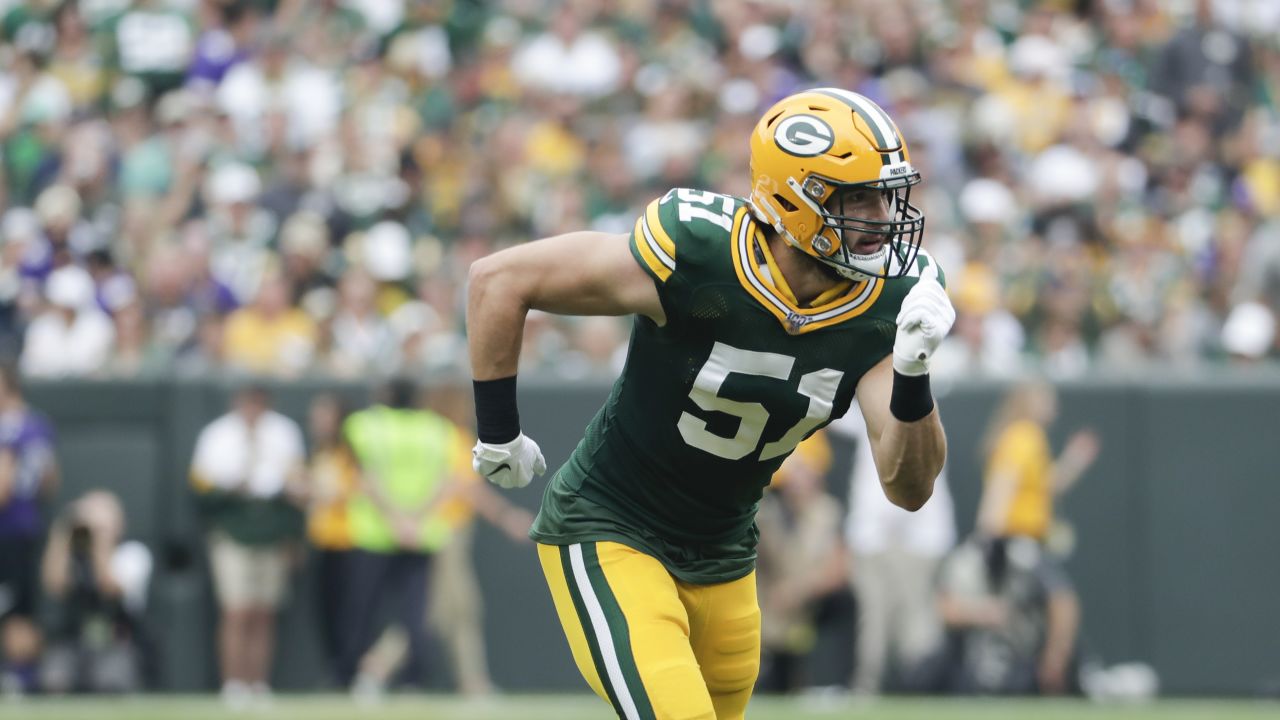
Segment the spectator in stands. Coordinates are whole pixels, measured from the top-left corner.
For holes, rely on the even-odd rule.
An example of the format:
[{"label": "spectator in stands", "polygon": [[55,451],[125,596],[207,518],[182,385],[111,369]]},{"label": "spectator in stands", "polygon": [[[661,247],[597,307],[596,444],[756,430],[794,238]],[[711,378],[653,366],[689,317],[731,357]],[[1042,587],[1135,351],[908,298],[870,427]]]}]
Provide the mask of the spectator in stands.
[{"label": "spectator in stands", "polygon": [[0,657],[0,691],[6,694],[27,692],[35,688],[37,672],[36,664],[41,640],[35,621],[39,576],[40,548],[44,534],[43,506],[57,489],[59,474],[54,448],[54,431],[43,415],[26,404],[16,371],[9,365],[0,365]]},{"label": "spectator in stands", "polygon": [[231,288],[239,302],[246,303],[259,291],[276,262],[276,255],[270,245],[276,231],[278,220],[257,204],[261,190],[261,181],[257,172],[250,166],[240,163],[224,163],[211,172],[204,193],[208,208],[205,228],[210,240],[210,269],[217,280]]},{"label": "spectator in stands", "polygon": [[235,392],[230,412],[212,421],[199,434],[191,466],[191,477],[209,533],[210,562],[220,613],[218,637],[223,700],[235,708],[270,694],[269,679],[275,632],[275,614],[284,596],[289,570],[289,544],[302,534],[303,517],[296,505],[304,456],[302,431],[294,421],[272,409],[266,389],[251,385]]},{"label": "spectator in stands", "polygon": [[360,377],[372,374],[384,375],[393,369],[399,357],[397,339],[386,319],[380,314],[376,305],[378,286],[372,277],[364,272],[358,270],[345,273],[338,286],[338,306],[330,328],[332,339],[327,365],[331,373],[343,377]]},{"label": "spectator in stands", "polygon": [[111,354],[115,333],[111,319],[96,306],[93,281],[86,270],[74,265],[66,265],[49,274],[45,294],[49,307],[38,315],[27,328],[21,363],[22,373],[32,376],[55,377],[90,375],[104,368]]},{"label": "spectator in stands", "polygon": [[272,273],[264,277],[253,304],[235,311],[228,316],[225,326],[225,359],[230,368],[256,375],[272,375],[286,377],[296,377],[308,369],[312,363],[318,339],[315,324],[305,312],[290,305],[290,289],[282,276]]},{"label": "spectator in stands", "polygon": [[1022,536],[1042,542],[1048,538],[1053,520],[1053,506],[1055,498],[1066,492],[1095,461],[1100,451],[1100,442],[1093,430],[1085,429],[1074,433],[1056,460],[1052,455],[1046,431],[1057,415],[1057,393],[1051,385],[1041,380],[1033,380],[1016,385],[1008,394],[989,425],[983,444],[987,460],[983,492],[978,515],[978,529],[987,538]]},{"label": "spectator in stands", "polygon": [[953,377],[1005,377],[1017,375],[1020,371],[1024,341],[1022,326],[1015,317],[1001,306],[998,281],[991,269],[979,263],[972,263],[952,273],[955,289],[952,294],[957,313],[957,323],[939,350],[938,374]]},{"label": "spectator in stands", "polygon": [[192,24],[180,9],[156,0],[134,0],[126,10],[111,22],[110,47],[111,69],[126,75],[141,77],[154,97],[181,84],[192,55],[195,37]]},{"label": "spectator in stands", "polygon": [[354,546],[344,610],[348,615],[348,630],[341,654],[339,679],[361,693],[389,678],[358,677],[362,658],[382,629],[376,623],[382,601],[393,603],[393,618],[407,635],[409,658],[399,678],[408,683],[423,683],[426,657],[425,620],[428,576],[432,555],[450,540],[461,499],[457,489],[471,473],[467,436],[444,417],[419,407],[419,390],[413,381],[400,377],[385,383],[374,406],[350,414],[342,429],[360,467],[361,483],[348,508]]},{"label": "spectator in stands", "polygon": [[124,510],[118,498],[109,492],[100,490],[87,493],[68,505],[51,530],[41,569],[50,626],[41,671],[42,690],[52,693],[85,692],[134,692],[143,688],[147,646],[143,621],[152,566],[151,552],[141,542],[124,540],[126,534]]},{"label": "spectator in stands", "polygon": [[570,5],[563,5],[555,12],[548,30],[533,38],[516,53],[512,63],[512,69],[519,80],[530,88],[550,93],[559,93],[589,97],[598,97],[615,89],[620,80],[622,63],[614,44],[606,34],[583,28],[583,19],[577,9]]},{"label": "spectator in stands", "polygon": [[772,489],[762,500],[758,517],[760,540],[758,551],[758,591],[762,617],[762,644],[766,652],[758,687],[764,691],[785,692],[797,690],[806,685],[804,659],[816,645],[819,624],[848,604],[841,593],[847,582],[848,553],[840,536],[841,504],[824,489],[832,458],[830,445],[821,432],[802,442],[781,466],[773,481]]},{"label": "spectator in stands", "polygon": [[281,269],[289,283],[300,306],[308,309],[320,302],[330,306],[334,282],[328,263],[331,249],[329,231],[323,216],[313,211],[303,210],[293,214],[283,223],[280,234]]},{"label": "spectator in stands", "polygon": [[196,327],[193,343],[180,353],[175,361],[174,370],[179,377],[195,378],[202,377],[215,377],[226,368],[225,353],[224,322],[222,318],[214,313],[200,318]]},{"label": "spectator in stands", "polygon": [[342,603],[349,582],[352,542],[348,505],[360,482],[360,469],[341,431],[347,414],[340,399],[334,394],[321,394],[312,399],[308,416],[308,427],[311,445],[305,474],[307,506],[307,536],[316,551],[317,597],[321,636],[332,680],[337,678],[341,644],[346,625],[351,621]]},{"label": "spectator in stands", "polygon": [[850,436],[855,442],[845,534],[852,556],[852,581],[858,608],[855,672],[851,688],[858,694],[876,695],[889,688],[913,693],[937,689],[940,676],[944,634],[935,599],[934,584],[940,562],[956,543],[954,510],[945,468],[935,482],[933,495],[923,508],[911,514],[886,500],[861,413],[852,409],[830,426],[832,432]]},{"label": "spectator in stands", "polygon": [[1040,544],[1028,537],[992,538],[975,535],[963,543],[943,562],[939,580],[938,600],[940,613],[954,640],[952,689],[957,692],[984,694],[1058,694],[1078,690],[1073,668],[1080,613],[1078,599],[1064,571]]},{"label": "spectator in stands", "polygon": [[[34,209],[40,224],[40,241],[33,252],[24,259],[23,267],[25,275],[36,280],[46,280],[53,270],[68,264],[81,264],[87,259],[86,255],[98,245],[95,229],[83,216],[84,207],[82,199],[76,189],[64,184],[53,184],[41,191],[35,200]],[[62,161],[51,152],[46,160],[50,166]]]}]

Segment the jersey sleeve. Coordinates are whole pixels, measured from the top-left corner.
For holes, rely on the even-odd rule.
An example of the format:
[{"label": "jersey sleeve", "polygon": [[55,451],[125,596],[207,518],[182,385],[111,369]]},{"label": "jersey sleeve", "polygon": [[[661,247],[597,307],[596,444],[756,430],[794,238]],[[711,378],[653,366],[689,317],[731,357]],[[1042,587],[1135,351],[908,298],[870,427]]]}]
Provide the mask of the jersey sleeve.
[{"label": "jersey sleeve", "polygon": [[688,252],[693,239],[687,226],[679,221],[672,191],[649,203],[634,225],[630,238],[630,250],[641,267],[654,281],[667,322],[666,328],[682,327],[689,281],[689,272],[693,267]]},{"label": "jersey sleeve", "polygon": [[730,196],[686,188],[673,188],[660,198],[649,203],[636,221],[629,239],[630,249],[636,261],[654,281],[669,325],[683,326],[688,318],[694,297],[701,286],[715,282],[729,255],[729,236],[741,203]]},{"label": "jersey sleeve", "polygon": [[654,280],[661,289],[670,280],[676,269],[676,244],[672,234],[673,230],[679,231],[668,217],[663,224],[663,202],[661,198],[651,201],[636,222],[630,237],[630,248],[633,255],[641,266]]}]

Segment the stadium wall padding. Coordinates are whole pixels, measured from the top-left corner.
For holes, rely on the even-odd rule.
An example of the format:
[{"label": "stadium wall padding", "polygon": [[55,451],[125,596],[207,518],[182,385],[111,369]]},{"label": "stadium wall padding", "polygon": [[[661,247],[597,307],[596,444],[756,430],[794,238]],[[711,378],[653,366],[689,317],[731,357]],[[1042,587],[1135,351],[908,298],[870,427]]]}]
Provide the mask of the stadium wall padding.
[{"label": "stadium wall padding", "polygon": [[[1077,382],[1061,385],[1061,415],[1050,434],[1056,452],[1074,429],[1093,426],[1104,442],[1101,458],[1058,507],[1075,536],[1067,566],[1081,595],[1084,613],[1083,649],[1107,664],[1138,659],[1154,665],[1168,694],[1252,694],[1280,682],[1280,564],[1275,557],[1280,548],[1280,379],[1222,379]],[[226,408],[231,386],[220,382],[154,380],[130,382],[32,382],[27,390],[30,402],[53,418],[64,476],[58,506],[94,487],[109,487],[125,502],[130,536],[148,543],[156,558],[148,626],[157,657],[155,681],[162,691],[197,691],[215,688],[214,613],[202,533],[187,482],[187,467],[199,428]],[[578,689],[580,684],[543,583],[532,545],[515,545],[483,522],[476,535],[475,556],[484,599],[489,662],[496,683],[507,690]],[[981,484],[980,438],[1004,387],[998,383],[957,384],[940,401],[951,447],[948,470],[961,534],[971,531]],[[523,381],[521,416],[554,468],[567,457],[609,389],[605,385]],[[315,626],[311,564],[300,561],[282,617],[274,680],[281,689],[318,689],[327,683]],[[336,390],[353,403],[368,401],[367,385],[302,382],[272,386],[277,408],[304,424],[309,398],[319,390]],[[837,461],[830,489],[845,498],[851,446],[836,440]],[[535,510],[546,478],[507,497]],[[843,639],[825,637],[818,652],[833,658]],[[834,682],[823,670],[836,665],[817,659],[814,680]],[[447,677],[436,671],[432,685],[447,686]],[[445,664],[439,655],[433,669],[442,671]]]}]

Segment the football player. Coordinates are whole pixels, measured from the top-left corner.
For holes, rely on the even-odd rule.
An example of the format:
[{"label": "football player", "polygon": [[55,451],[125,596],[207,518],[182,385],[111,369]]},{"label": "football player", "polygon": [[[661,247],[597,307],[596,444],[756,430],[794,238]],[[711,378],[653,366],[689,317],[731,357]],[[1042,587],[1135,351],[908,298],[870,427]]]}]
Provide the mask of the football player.
[{"label": "football player", "polygon": [[620,718],[742,718],[759,669],[760,621],[754,573],[757,505],[773,474],[797,443],[845,412],[856,395],[865,418],[882,486],[889,500],[912,511],[928,501],[947,449],[929,385],[929,359],[955,320],[941,271],[920,245],[925,217],[909,198],[919,178],[897,126],[875,102],[850,91],[825,87],[789,96],[768,110],[750,137],[752,185],[747,198],[676,188],[650,203],[629,235],[577,231],[498,252],[474,263],[470,271],[468,329],[480,439],[472,452],[476,470],[500,487],[522,487],[547,468],[537,444],[521,431],[516,402],[516,373],[524,320],[528,309],[575,315],[635,315],[626,366],[575,452],[550,480],[533,530],[544,572],[576,664],[593,690],[611,704]]}]

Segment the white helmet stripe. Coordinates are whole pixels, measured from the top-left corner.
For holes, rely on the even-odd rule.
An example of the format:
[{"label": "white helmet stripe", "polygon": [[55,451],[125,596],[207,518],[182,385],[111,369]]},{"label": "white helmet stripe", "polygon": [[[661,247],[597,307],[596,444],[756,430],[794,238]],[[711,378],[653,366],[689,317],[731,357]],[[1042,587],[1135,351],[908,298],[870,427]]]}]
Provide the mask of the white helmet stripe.
[{"label": "white helmet stripe", "polygon": [[822,93],[836,96],[859,109],[864,116],[870,119],[876,125],[875,129],[890,145],[900,147],[902,143],[892,123],[887,115],[878,105],[862,95],[839,88],[818,88]]}]

